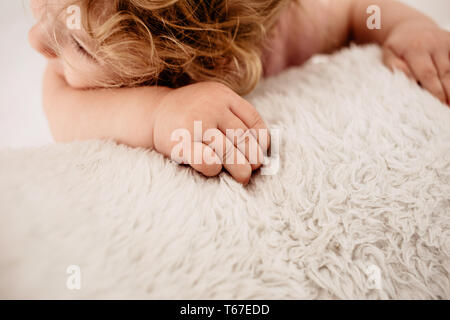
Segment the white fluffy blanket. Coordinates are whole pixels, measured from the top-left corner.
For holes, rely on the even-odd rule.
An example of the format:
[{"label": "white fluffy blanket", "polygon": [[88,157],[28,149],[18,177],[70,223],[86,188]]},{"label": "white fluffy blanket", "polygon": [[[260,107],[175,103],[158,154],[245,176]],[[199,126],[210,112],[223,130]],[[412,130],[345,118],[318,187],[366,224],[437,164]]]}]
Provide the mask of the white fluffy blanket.
[{"label": "white fluffy blanket", "polygon": [[[374,47],[355,47],[326,58],[316,58],[305,65],[263,82],[249,98],[270,125],[281,129],[281,170],[274,176],[256,175],[247,188],[237,184],[226,174],[207,180],[187,167],[180,167],[153,152],[131,149],[106,142],[91,142],[49,146],[37,149],[0,151],[0,298],[138,298],[227,299],[402,298],[450,299],[450,110],[401,74],[392,74],[381,64],[379,48]],[[68,290],[73,283],[74,275],[80,275],[80,290]],[[80,273],[67,274],[68,266],[78,265]]]}]

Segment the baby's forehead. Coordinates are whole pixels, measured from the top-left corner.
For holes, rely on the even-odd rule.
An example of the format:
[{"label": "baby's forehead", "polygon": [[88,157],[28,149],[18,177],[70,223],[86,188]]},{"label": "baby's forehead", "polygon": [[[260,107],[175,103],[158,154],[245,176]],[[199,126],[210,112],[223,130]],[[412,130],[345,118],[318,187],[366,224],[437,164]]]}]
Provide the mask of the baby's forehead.
[{"label": "baby's forehead", "polygon": [[114,12],[114,5],[111,4],[115,1],[107,0],[96,0],[92,2],[75,0],[30,0],[30,5],[32,13],[36,20],[44,21],[46,20],[53,21],[64,20],[64,12],[70,7],[74,5],[77,6],[79,5],[83,7],[88,6],[88,16],[81,19],[87,18],[92,25],[101,24],[107,20]]},{"label": "baby's forehead", "polygon": [[62,10],[66,7],[70,5],[75,1],[72,0],[31,0],[30,3],[30,7],[35,18],[38,19],[42,18],[43,14],[49,14],[51,15],[56,14]]}]

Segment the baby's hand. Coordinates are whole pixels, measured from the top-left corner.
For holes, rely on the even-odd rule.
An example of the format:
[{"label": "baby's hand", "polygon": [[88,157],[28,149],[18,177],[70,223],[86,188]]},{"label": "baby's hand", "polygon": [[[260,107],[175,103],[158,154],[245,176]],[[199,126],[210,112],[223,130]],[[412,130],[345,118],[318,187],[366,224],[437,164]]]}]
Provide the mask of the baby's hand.
[{"label": "baby's hand", "polygon": [[[173,90],[164,97],[155,112],[153,126],[153,143],[155,150],[176,161],[189,165],[206,176],[215,176],[219,174],[223,167],[230,173],[235,180],[245,185],[249,182],[252,172],[260,167],[263,160],[263,152],[267,151],[270,142],[266,125],[254,107],[244,99],[225,86],[217,83],[209,82],[202,82]],[[181,152],[176,151],[175,160],[173,154],[175,146],[180,145],[181,136],[173,133],[182,132],[188,133],[189,143],[184,145]],[[234,138],[227,137],[227,129],[236,130]],[[194,124],[201,120],[201,132],[194,130]],[[249,129],[254,129],[257,131],[250,134]],[[255,156],[254,149],[258,149]],[[257,148],[251,148],[252,144]],[[265,132],[266,136],[262,136]]]},{"label": "baby's hand", "polygon": [[416,21],[412,20],[400,24],[394,28],[384,43],[384,61],[386,65],[392,69],[400,69],[410,77],[419,82],[421,86],[430,92],[444,103],[450,104],[450,33],[440,28],[433,23],[426,21]]}]

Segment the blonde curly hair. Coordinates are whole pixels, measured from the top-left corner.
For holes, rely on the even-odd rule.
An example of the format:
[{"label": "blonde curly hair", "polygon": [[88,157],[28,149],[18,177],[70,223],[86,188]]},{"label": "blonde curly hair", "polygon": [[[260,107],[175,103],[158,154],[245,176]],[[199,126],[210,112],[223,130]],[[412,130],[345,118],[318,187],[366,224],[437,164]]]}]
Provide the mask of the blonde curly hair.
[{"label": "blonde curly hair", "polygon": [[281,11],[291,0],[110,0],[103,6],[107,8],[99,24],[99,0],[75,0],[74,4],[79,5],[83,13],[83,24],[85,29],[97,44],[96,56],[101,58],[117,77],[113,83],[102,83],[104,87],[117,86],[163,85],[176,88],[190,83],[204,81],[215,81],[225,84],[239,94],[248,93],[254,88],[262,76],[261,47],[269,29],[276,23]]}]

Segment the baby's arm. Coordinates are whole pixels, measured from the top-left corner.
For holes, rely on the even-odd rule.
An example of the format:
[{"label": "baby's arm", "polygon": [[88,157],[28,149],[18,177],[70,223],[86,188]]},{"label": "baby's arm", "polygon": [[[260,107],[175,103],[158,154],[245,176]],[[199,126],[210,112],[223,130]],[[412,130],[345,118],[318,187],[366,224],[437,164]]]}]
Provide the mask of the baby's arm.
[{"label": "baby's arm", "polygon": [[[349,10],[351,30],[353,39],[361,43],[372,42],[376,42],[383,45],[392,32],[401,24],[405,22],[412,22],[419,24],[431,25],[434,27],[438,27],[433,20],[422,13],[406,5],[395,0],[349,0],[350,4],[350,12]],[[380,29],[373,29],[369,28],[367,23],[370,15],[374,13],[373,11],[367,12],[369,7],[373,6],[376,5],[380,10],[380,20],[381,24]]]},{"label": "baby's arm", "polygon": [[[391,0],[379,0],[375,1],[361,0],[353,1],[353,31],[355,38],[360,41],[375,41],[383,45],[383,56],[385,64],[392,69],[400,69],[410,77],[418,81],[422,86],[444,103],[450,104],[450,33],[442,29],[429,18],[417,11],[403,4]],[[363,14],[371,3],[379,5],[381,10],[382,24],[380,30],[371,30],[367,28],[366,19]]]},{"label": "baby's arm", "polygon": [[43,105],[53,137],[58,142],[68,142],[77,140],[100,139],[112,139],[118,142],[134,147],[153,148],[153,131],[151,126],[153,113],[162,97],[167,94],[170,89],[162,87],[156,87],[112,89],[77,90],[69,86],[64,78],[49,64],[44,76],[43,91]]},{"label": "baby's arm", "polygon": [[[350,39],[360,43],[374,42],[380,44],[383,48],[383,58],[386,65],[392,69],[397,69],[401,70],[414,79],[444,103],[450,104],[450,33],[442,29],[428,17],[416,10],[394,0],[341,0],[337,1],[327,0],[318,1],[314,0],[305,0],[304,4],[316,12],[316,18],[311,23],[314,24],[316,30],[322,30],[316,34],[322,34],[320,49],[323,52],[331,51],[343,45]],[[381,15],[381,29],[369,28],[367,23],[371,13],[367,12],[368,8],[374,5],[379,7]],[[320,14],[322,19],[317,19]]]},{"label": "baby's arm", "polygon": [[[176,161],[190,165],[196,170],[207,176],[216,176],[224,167],[239,183],[248,184],[253,170],[260,167],[263,160],[262,151],[266,151],[269,145],[268,136],[262,140],[260,135],[248,135],[249,129],[267,129],[255,108],[245,100],[223,85],[216,83],[200,83],[173,90],[162,87],[151,87],[81,90],[71,88],[50,64],[46,71],[44,81],[44,107],[52,133],[56,141],[63,142],[94,139],[111,139],[130,146],[154,149],[166,156],[173,158],[172,152],[175,145],[179,145],[179,141],[172,141],[172,134],[181,129],[188,133],[190,146],[184,145],[181,153],[176,154]],[[196,136],[194,122],[201,121],[201,129],[205,132],[210,129],[211,136]],[[227,129],[239,130],[241,134],[230,140],[226,133]],[[257,154],[250,154],[247,141],[252,141],[253,146],[258,146]],[[195,157],[200,154],[200,159]]]}]

